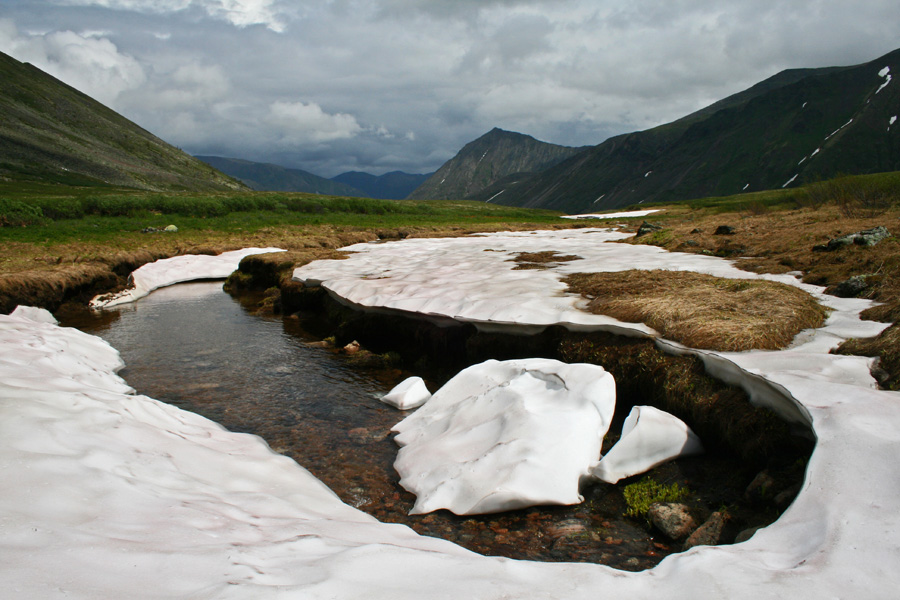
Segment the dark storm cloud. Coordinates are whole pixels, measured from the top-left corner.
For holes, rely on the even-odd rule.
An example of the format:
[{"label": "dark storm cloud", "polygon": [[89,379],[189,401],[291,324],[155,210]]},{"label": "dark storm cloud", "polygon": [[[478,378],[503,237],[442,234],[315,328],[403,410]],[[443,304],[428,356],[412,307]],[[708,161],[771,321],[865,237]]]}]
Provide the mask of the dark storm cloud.
[{"label": "dark storm cloud", "polygon": [[435,169],[466,143],[496,126],[566,145],[596,144],[613,134],[647,128],[682,116],[787,68],[853,64],[870,60],[899,46],[900,17],[894,0],[857,3],[822,0],[775,1],[641,0],[454,0],[335,0],[301,4],[284,0],[7,0],[0,21],[0,50],[29,61],[100,100],[186,151],[276,162],[330,176],[349,169],[381,173],[395,168],[418,173]]}]

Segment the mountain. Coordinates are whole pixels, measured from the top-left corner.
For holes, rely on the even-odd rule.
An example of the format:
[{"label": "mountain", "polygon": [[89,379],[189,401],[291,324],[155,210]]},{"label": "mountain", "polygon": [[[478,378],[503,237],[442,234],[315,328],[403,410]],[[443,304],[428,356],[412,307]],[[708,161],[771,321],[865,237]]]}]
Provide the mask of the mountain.
[{"label": "mountain", "polygon": [[163,141],[100,103],[29,64],[20,62],[0,52],[0,156],[0,178],[81,185],[111,185],[153,190],[213,190],[244,189],[243,185]]},{"label": "mountain", "polygon": [[530,136],[495,128],[486,134],[464,146],[456,156],[443,165],[419,187],[409,195],[409,199],[460,199],[472,196],[501,180],[513,178],[521,179],[526,174],[544,170],[578,153],[581,149],[562,146],[539,141]]},{"label": "mountain", "polygon": [[372,198],[385,199],[404,199],[433,174],[411,174],[400,171],[394,171],[378,176],[363,172],[352,171],[335,176],[332,180],[351,186],[362,191]]},{"label": "mountain", "polygon": [[649,130],[617,136],[542,171],[513,182],[498,182],[469,198],[512,205],[555,209],[572,213],[597,211],[644,203],[661,202],[792,186],[843,174],[855,174],[900,170],[900,83],[890,81],[900,73],[900,49],[864,65],[786,71],[679,120]]},{"label": "mountain", "polygon": [[212,156],[196,156],[200,160],[225,173],[240,180],[250,188],[259,191],[272,191],[303,192],[327,195],[359,197],[368,197],[366,193],[353,187],[321,177],[300,169],[289,168],[273,164],[254,162],[240,159]]}]

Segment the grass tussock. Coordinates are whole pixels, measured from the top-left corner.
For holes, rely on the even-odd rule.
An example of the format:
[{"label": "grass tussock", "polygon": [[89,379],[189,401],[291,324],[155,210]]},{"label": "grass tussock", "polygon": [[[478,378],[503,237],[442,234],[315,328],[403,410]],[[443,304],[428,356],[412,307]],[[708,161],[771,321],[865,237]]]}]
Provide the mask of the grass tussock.
[{"label": "grass tussock", "polygon": [[754,349],[778,349],[789,345],[795,336],[804,329],[821,326],[827,314],[826,309],[807,293],[789,285],[761,280],[726,279],[690,272],[629,270],[621,272],[571,275],[564,280],[571,290],[589,299],[588,309],[595,314],[603,314],[628,322],[642,322],[660,332],[663,336],[691,347],[724,351],[740,351]]},{"label": "grass tussock", "polygon": [[874,338],[858,339],[852,339],[845,342],[837,349],[836,353],[843,354],[874,357],[879,358],[878,363],[873,373],[883,388],[895,391],[900,391],[900,324],[896,323]]},{"label": "grass tussock", "polygon": [[549,250],[538,252],[519,252],[510,261],[518,263],[514,270],[538,270],[551,268],[556,264],[562,262],[566,262],[583,259],[577,255],[562,255],[555,251]]}]

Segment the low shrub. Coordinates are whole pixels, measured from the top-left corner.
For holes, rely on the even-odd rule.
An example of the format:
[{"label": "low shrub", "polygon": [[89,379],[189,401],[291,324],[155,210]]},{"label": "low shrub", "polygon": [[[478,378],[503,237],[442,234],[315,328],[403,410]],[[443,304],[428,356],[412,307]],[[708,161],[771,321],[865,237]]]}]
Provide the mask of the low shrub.
[{"label": "low shrub", "polygon": [[11,226],[22,227],[40,223],[45,220],[42,210],[40,207],[29,204],[16,200],[0,198],[0,227]]}]

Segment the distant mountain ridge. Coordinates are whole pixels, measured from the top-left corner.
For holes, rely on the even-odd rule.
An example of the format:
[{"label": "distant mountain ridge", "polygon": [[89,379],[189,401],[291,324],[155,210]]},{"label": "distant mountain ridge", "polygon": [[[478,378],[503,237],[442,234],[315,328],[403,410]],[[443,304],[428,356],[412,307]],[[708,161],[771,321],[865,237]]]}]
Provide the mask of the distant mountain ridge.
[{"label": "distant mountain ridge", "polygon": [[332,180],[351,186],[364,192],[372,198],[385,199],[405,199],[433,174],[411,174],[400,171],[394,171],[378,176],[363,172],[351,171],[335,176]]},{"label": "distant mountain ridge", "polygon": [[246,189],[242,184],[163,141],[100,103],[29,64],[20,62],[0,52],[0,177],[14,181],[24,180],[79,185],[109,185],[161,191]]},{"label": "distant mountain ridge", "polygon": [[496,128],[463,147],[456,156],[443,165],[419,187],[409,195],[409,199],[460,199],[473,196],[502,180],[513,178],[522,178],[525,174],[542,171],[578,153],[583,149],[556,145],[540,141],[530,136]]},{"label": "distant mountain ridge", "polygon": [[369,197],[363,191],[336,181],[321,177],[300,169],[289,168],[269,163],[260,163],[242,159],[214,156],[199,155],[195,157],[227,174],[240,180],[250,188],[259,191],[305,192],[326,195],[361,197]]},{"label": "distant mountain ridge", "polygon": [[575,213],[618,208],[641,203],[663,202],[797,185],[843,174],[857,174],[900,170],[900,83],[891,80],[900,74],[900,49],[861,66],[787,70],[754,86],[674,122],[644,131],[617,136],[537,173],[498,183],[466,196],[471,199]]}]

